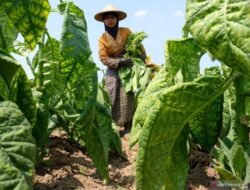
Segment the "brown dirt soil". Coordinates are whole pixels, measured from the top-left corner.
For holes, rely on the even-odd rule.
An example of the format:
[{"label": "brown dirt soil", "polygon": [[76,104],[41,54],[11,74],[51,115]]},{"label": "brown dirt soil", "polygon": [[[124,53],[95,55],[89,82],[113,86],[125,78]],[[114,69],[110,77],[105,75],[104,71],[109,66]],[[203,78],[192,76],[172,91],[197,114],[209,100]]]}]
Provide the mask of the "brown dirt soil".
[{"label": "brown dirt soil", "polygon": [[212,160],[211,156],[207,153],[202,152],[198,150],[193,150],[192,153],[189,158],[190,166],[190,170],[189,172],[187,186],[188,190],[206,190],[210,189],[211,184],[219,179],[219,175],[217,173],[215,169],[210,166],[212,161]]},{"label": "brown dirt soil", "polygon": [[[122,138],[123,151],[127,156],[128,160],[118,157],[115,153],[110,153],[109,158],[109,170],[110,180],[109,184],[105,184],[101,179],[96,170],[91,160],[84,150],[80,150],[77,146],[68,142],[65,133],[61,131],[55,131],[51,137],[51,141],[48,146],[49,150],[48,156],[44,158],[43,162],[37,167],[33,181],[34,185],[33,190],[69,190],[74,189],[79,190],[83,189],[92,190],[135,190],[135,164],[138,147],[137,146],[130,151],[129,147],[127,138]],[[218,177],[214,169],[209,166],[211,159],[209,155],[198,151],[195,151],[190,157],[190,164],[191,166],[187,184],[189,190],[209,190],[210,182]]]}]

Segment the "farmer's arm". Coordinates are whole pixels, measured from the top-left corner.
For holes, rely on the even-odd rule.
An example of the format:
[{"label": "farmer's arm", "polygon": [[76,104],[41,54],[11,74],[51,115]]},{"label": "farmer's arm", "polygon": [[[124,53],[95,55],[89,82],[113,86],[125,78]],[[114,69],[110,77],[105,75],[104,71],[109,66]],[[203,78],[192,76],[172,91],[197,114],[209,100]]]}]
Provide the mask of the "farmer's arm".
[{"label": "farmer's arm", "polygon": [[105,47],[105,42],[101,39],[99,39],[99,57],[102,63],[112,69],[117,70],[119,65],[120,59],[118,58],[111,58],[108,53],[107,50],[106,45]]}]

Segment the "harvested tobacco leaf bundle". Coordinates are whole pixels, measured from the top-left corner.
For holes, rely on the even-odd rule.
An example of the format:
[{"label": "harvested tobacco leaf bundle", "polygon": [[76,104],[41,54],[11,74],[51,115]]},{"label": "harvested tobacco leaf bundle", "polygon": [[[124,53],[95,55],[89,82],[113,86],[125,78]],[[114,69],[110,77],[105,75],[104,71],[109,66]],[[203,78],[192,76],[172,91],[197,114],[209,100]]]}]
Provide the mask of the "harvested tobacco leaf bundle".
[{"label": "harvested tobacco leaf bundle", "polygon": [[121,80],[122,85],[126,92],[133,92],[137,96],[140,92],[145,90],[148,84],[154,75],[156,69],[147,67],[147,66],[141,58],[144,53],[144,49],[142,43],[142,42],[147,36],[148,35],[144,32],[137,32],[139,33],[134,33],[130,34],[126,47],[126,53],[123,57],[131,58],[133,62],[133,66],[131,67],[124,67],[119,70],[119,76]]}]

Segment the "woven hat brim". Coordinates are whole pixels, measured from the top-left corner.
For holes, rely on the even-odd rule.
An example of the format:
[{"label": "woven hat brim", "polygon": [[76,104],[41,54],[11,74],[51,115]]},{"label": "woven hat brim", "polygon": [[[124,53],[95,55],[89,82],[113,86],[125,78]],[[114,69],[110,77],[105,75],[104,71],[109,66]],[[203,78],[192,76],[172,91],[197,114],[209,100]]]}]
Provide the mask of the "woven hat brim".
[{"label": "woven hat brim", "polygon": [[98,21],[103,22],[104,21],[103,17],[105,13],[112,12],[117,14],[118,18],[118,20],[122,20],[126,18],[127,16],[127,14],[125,12],[121,11],[103,11],[98,13],[93,17]]}]

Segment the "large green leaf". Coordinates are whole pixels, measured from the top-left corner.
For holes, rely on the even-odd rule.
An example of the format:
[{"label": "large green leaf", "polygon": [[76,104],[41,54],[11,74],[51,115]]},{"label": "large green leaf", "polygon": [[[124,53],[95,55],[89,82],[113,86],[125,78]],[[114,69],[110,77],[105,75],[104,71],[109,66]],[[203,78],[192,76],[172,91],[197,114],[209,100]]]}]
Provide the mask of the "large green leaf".
[{"label": "large green leaf", "polygon": [[168,88],[173,84],[172,81],[168,75],[172,76],[171,75],[170,72],[165,71],[167,70],[166,66],[163,66],[158,73],[154,78],[146,90],[145,94],[141,97],[141,99],[137,107],[133,120],[133,126],[131,132],[129,136],[129,141],[130,147],[134,146],[137,143],[141,133],[143,126],[141,123],[146,120],[145,119],[148,112],[146,111],[151,108],[153,104],[149,104],[149,101],[147,104],[143,103],[147,100],[143,97],[146,97],[151,93],[159,94],[161,92],[158,89]]},{"label": "large green leaf", "polygon": [[71,2],[66,4],[64,3],[59,5],[59,9],[64,16],[63,29],[61,36],[60,47],[60,53],[62,57],[60,61],[60,71],[66,75],[65,85],[66,85],[65,89],[62,94],[63,108],[67,118],[70,119],[70,128],[69,132],[75,134],[79,140],[83,140],[93,162],[101,176],[108,181],[107,156],[104,152],[104,148],[98,132],[97,126],[94,123],[97,93],[97,69],[90,56],[91,53],[87,35],[87,25],[85,20],[83,11]]},{"label": "large green leaf", "polygon": [[109,99],[107,96],[107,92],[99,86],[98,91],[97,102],[96,100],[95,117],[94,122],[97,127],[103,146],[106,159],[107,161],[108,159],[108,154],[112,137],[113,133],[112,124],[112,118],[110,105],[108,103]]},{"label": "large green leaf", "polygon": [[215,168],[219,175],[221,180],[226,181],[231,181],[229,182],[234,183],[238,184],[238,185],[243,183],[242,180],[237,177],[229,171],[223,168],[217,167],[215,167]]},{"label": "large green leaf", "polygon": [[119,156],[123,157],[124,155],[122,151],[122,145],[120,135],[118,130],[117,127],[113,121],[112,123],[112,131],[113,129],[112,134],[110,148],[112,150],[116,152]]},{"label": "large green leaf", "polygon": [[[216,143],[221,131],[222,125],[222,117],[223,96],[222,96],[218,98],[203,110],[195,117],[189,122],[189,127],[192,135],[196,143],[200,145],[202,149],[209,152],[214,145]],[[216,76],[220,76],[220,70],[216,67],[211,67],[213,68],[206,69],[205,72],[207,75]]]},{"label": "large green leaf", "polygon": [[[75,120],[74,124],[78,133],[80,138],[84,141],[86,148],[93,162],[101,176],[105,181],[109,181],[108,169],[107,156],[108,146],[110,142],[110,140],[106,141],[106,136],[103,140],[99,134],[99,130],[96,125],[95,126],[94,120],[97,116],[96,115],[101,110],[96,110],[97,84],[97,74],[96,72],[89,84],[93,84],[91,91],[87,93],[89,95],[88,99],[83,100],[81,101],[86,101],[86,104],[82,110],[81,109],[80,116]],[[107,127],[109,127],[106,122],[102,123],[99,123],[106,126],[99,126],[99,128],[104,129],[105,132],[109,133],[109,129],[107,132]],[[80,90],[80,92],[84,93],[84,89]],[[87,73],[89,74],[83,75],[84,76],[88,76],[91,72]],[[85,92],[89,90],[91,89],[85,89]]]},{"label": "large green leaf", "polygon": [[8,18],[6,13],[3,7],[1,7],[0,10],[0,48],[6,50],[6,51],[10,50],[11,46],[13,45],[13,41],[17,38],[18,33],[14,26]]},{"label": "large green leaf", "polygon": [[24,115],[14,103],[9,101],[0,102],[0,189],[30,190],[32,189],[32,180],[35,164],[36,147],[35,142],[32,136],[32,127],[25,117]]},{"label": "large green leaf", "polygon": [[18,70],[19,69],[21,68],[21,65],[14,60],[11,56],[0,50],[0,74],[1,74],[3,78],[6,82],[9,88],[10,88],[11,84],[12,81],[14,76]]},{"label": "large green leaf", "polygon": [[234,144],[231,151],[231,157],[233,166],[237,177],[243,180],[244,182],[245,170],[246,172],[247,161],[245,157],[244,150],[242,146],[237,144]]},{"label": "large green leaf", "polygon": [[5,81],[1,75],[0,76],[0,100],[3,99],[3,100],[7,100],[8,98],[9,93],[9,89]]},{"label": "large green leaf", "polygon": [[110,148],[114,148],[113,149],[118,155],[123,156],[122,152],[121,141],[118,131],[116,130],[116,126],[112,123],[111,106],[110,106],[108,94],[103,87],[99,85],[96,106],[95,117],[94,121],[99,133],[100,138],[102,142],[105,155],[105,156],[108,161],[108,153]]},{"label": "large green leaf", "polygon": [[[87,88],[79,88],[82,86],[79,86],[77,94],[80,96],[87,93],[88,97],[86,100],[87,95],[84,99],[79,99],[76,101],[72,101],[74,109],[70,110],[77,115],[76,119],[72,123],[73,128],[73,132],[76,131],[78,138],[84,141],[87,150],[93,162],[101,176],[107,182],[109,178],[108,172],[107,153],[105,153],[104,146],[102,141],[97,127],[94,122],[95,115],[96,113],[95,109],[97,92],[97,74],[93,75],[93,70],[89,70],[89,72],[82,76],[90,77],[91,75],[88,76],[88,74],[92,74],[92,80],[88,85],[93,85],[91,91],[88,86],[84,85]],[[80,101],[82,101],[80,107],[77,107],[75,104]],[[81,80],[82,84],[80,85],[86,84],[86,81]],[[82,109],[81,107],[84,103],[84,107]],[[79,116],[77,113],[80,111]],[[67,114],[70,115],[70,112]]]},{"label": "large green leaf", "polygon": [[236,173],[233,166],[233,162],[230,150],[230,147],[225,143],[219,139],[220,145],[220,151],[224,156],[226,158],[225,162],[220,163],[223,164],[224,169],[225,169],[227,164],[229,167],[229,169],[233,175],[236,175]]},{"label": "large green leaf", "polygon": [[203,150],[207,151],[207,152],[211,150],[211,149],[217,141],[217,139],[219,136],[221,130],[222,122],[222,109],[223,97],[220,97],[217,99],[212,103],[206,109],[201,111],[197,117],[196,117],[191,121],[189,126],[193,137],[195,140],[195,142],[199,144]]},{"label": "large green leaf", "polygon": [[[175,40],[167,41],[165,51],[166,63],[157,74],[150,83],[145,92],[141,98],[140,97],[141,101],[138,106],[134,117],[133,126],[130,137],[130,146],[133,146],[137,141],[140,135],[140,132],[142,128],[142,124],[146,117],[148,112],[146,111],[153,106],[148,100],[147,96],[154,94],[157,96],[157,94],[161,94],[162,90],[170,87],[174,85],[174,79],[177,73],[180,69],[184,68],[184,72],[187,68],[191,68],[190,76],[192,75],[193,76],[196,69],[191,69],[198,66],[201,55],[204,53],[194,40],[190,38],[185,38],[187,39]],[[187,79],[189,76],[186,76]]]},{"label": "large green leaf", "polygon": [[[32,65],[34,72],[38,64],[38,56],[41,50],[42,52],[42,57],[40,57],[40,62],[42,62],[43,66],[43,86],[45,87],[43,96],[47,97],[48,104],[52,107],[56,106],[56,105],[59,101],[61,98],[67,84],[67,75],[60,72],[59,65],[59,61],[62,59],[60,53],[59,54],[60,49],[60,45],[59,41],[53,38],[49,38],[42,48],[42,50],[40,49],[34,58],[32,62]],[[38,80],[37,77],[39,76],[36,76],[36,80]]]},{"label": "large green leaf", "polygon": [[25,116],[31,124],[33,126],[35,125],[36,121],[36,105],[33,99],[32,93],[31,90],[31,86],[30,82],[27,77],[23,69],[21,68],[20,68],[14,77],[11,85],[9,99],[10,100],[14,101],[19,107],[25,115]]},{"label": "large green leaf", "polygon": [[[94,63],[90,58],[90,53],[91,53],[87,36],[87,27],[83,11],[78,8],[78,7],[71,2],[67,3],[60,4],[59,8],[64,15],[63,30],[61,37],[60,46],[60,51],[62,62],[60,62],[60,70],[65,75],[65,90],[63,95],[64,107],[67,114],[77,114],[81,113],[79,118],[74,123],[84,126],[91,123],[93,120],[93,113],[95,108],[95,104],[97,93],[97,69]],[[88,115],[90,117],[87,119]]]},{"label": "large green leaf", "polygon": [[83,134],[85,145],[90,156],[102,178],[107,182],[108,182],[109,178],[107,163],[107,162],[101,139],[100,139],[98,130],[96,126],[95,125],[91,125],[93,126],[90,126],[90,130],[86,131],[86,133],[83,133]]},{"label": "large green leaf", "polygon": [[[112,121],[111,108],[108,94],[106,90],[101,86],[99,85],[97,97],[96,114],[96,118],[95,118],[97,125],[99,128],[98,130],[104,147],[105,153],[107,156],[108,154],[109,149],[113,149],[118,155],[123,156],[122,152],[121,139],[118,131],[116,126]],[[105,145],[106,143],[106,147],[105,149]],[[100,116],[97,115],[101,114],[100,115]]]},{"label": "large green leaf", "polygon": [[227,142],[225,138],[224,142],[220,140],[220,148],[217,148],[217,151],[219,151],[221,155],[219,155],[220,157],[217,156],[217,160],[219,158],[223,158],[223,160],[219,159],[220,166],[216,168],[222,180],[235,180],[242,183],[245,179],[245,183],[249,178],[249,174],[248,169],[249,165],[248,164],[249,160],[249,156],[247,152],[248,151],[244,152],[243,146],[237,143],[238,142],[233,142],[230,146]]},{"label": "large green leaf", "polygon": [[249,76],[250,70],[250,11],[250,0],[223,0],[225,1],[217,0],[187,0],[186,25],[184,29],[186,37],[189,31],[202,47],[204,47],[211,53],[213,57],[217,59],[231,67],[237,68]]},{"label": "large green leaf", "polygon": [[62,4],[58,7],[64,15],[63,30],[61,35],[60,48],[61,59],[60,66],[60,71],[67,76],[64,82],[69,96],[74,99],[75,102],[73,107],[79,111],[84,110],[88,103],[89,99],[96,98],[96,94],[93,89],[97,89],[97,80],[95,80],[97,76],[97,69],[90,56],[91,53],[88,40],[87,31],[87,25],[85,20],[83,11],[71,2],[72,3]]},{"label": "large green leaf", "polygon": [[49,130],[48,132],[49,119],[51,115],[44,104],[39,104],[37,111],[37,120],[36,124],[33,129],[33,137],[35,138],[36,144],[40,149],[44,145],[49,142]]},{"label": "large green leaf", "polygon": [[32,124],[33,127],[36,121],[36,106],[35,104],[32,96],[30,83],[25,73],[20,64],[17,63],[14,58],[13,58],[9,55],[3,52],[0,52],[0,73],[3,78],[8,86],[9,90],[9,94],[8,99],[13,101],[17,104],[31,124]]},{"label": "large green leaf", "polygon": [[110,110],[106,110],[108,109],[100,103],[98,101],[96,104],[95,119],[95,121],[94,121],[96,125],[103,145],[105,156],[106,159],[108,159],[108,154],[110,145],[112,130],[112,118],[110,112]]},{"label": "large green leaf", "polygon": [[50,10],[50,6],[48,0],[3,0],[0,4],[0,6],[3,6],[9,18],[17,29],[22,35],[27,43],[30,49],[33,50],[38,42],[39,42],[43,33]]},{"label": "large green leaf", "polygon": [[[139,151],[136,170],[137,188],[140,189],[148,189],[152,190],[156,189],[160,189],[165,186],[165,189],[184,189],[188,170],[188,159],[186,143],[187,141],[186,125],[189,120],[208,105],[221,94],[223,93],[221,79],[217,76],[206,76],[189,83],[185,83],[174,86],[168,89],[162,89],[160,93],[147,96],[148,103],[151,107],[147,106],[145,101],[145,103],[147,115],[144,121],[138,121],[143,128],[139,141]],[[136,117],[139,113],[137,109],[135,116]]]},{"label": "large green leaf", "polygon": [[235,118],[234,133],[235,131],[234,138],[235,136],[234,140],[240,144],[242,144],[245,150],[246,149],[247,149],[249,145],[249,135],[250,129],[244,125],[240,122],[240,118],[245,115],[246,115],[247,106],[246,101],[249,96],[248,91],[249,93],[249,89],[247,89],[247,84],[250,81],[248,77],[243,76],[243,77],[238,78],[234,83],[236,99],[235,106],[235,114],[236,112]]},{"label": "large green leaf", "polygon": [[[62,61],[61,59],[60,68],[63,73],[70,73],[79,62],[80,61],[88,60],[89,56],[91,55],[91,51],[89,47],[89,43],[87,33],[87,24],[85,19],[84,12],[75,5],[72,3],[68,3],[66,4],[62,4],[58,7],[64,15],[63,27],[61,35],[61,44],[60,51],[64,59]],[[81,62],[82,65],[85,62]]]}]

